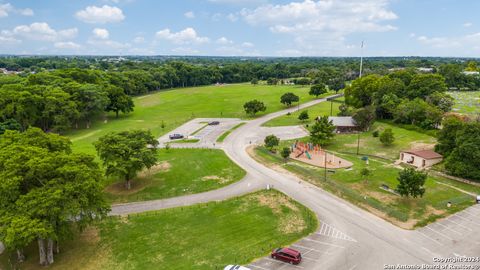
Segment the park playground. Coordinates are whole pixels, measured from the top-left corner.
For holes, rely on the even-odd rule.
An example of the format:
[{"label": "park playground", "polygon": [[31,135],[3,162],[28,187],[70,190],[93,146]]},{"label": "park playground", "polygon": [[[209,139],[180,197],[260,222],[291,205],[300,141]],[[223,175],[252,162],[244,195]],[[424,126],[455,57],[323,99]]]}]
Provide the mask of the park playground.
[{"label": "park playground", "polygon": [[291,147],[291,158],[314,166],[330,169],[348,168],[352,166],[352,163],[333,154],[327,152],[318,145],[315,145],[311,143],[305,143],[296,141]]}]

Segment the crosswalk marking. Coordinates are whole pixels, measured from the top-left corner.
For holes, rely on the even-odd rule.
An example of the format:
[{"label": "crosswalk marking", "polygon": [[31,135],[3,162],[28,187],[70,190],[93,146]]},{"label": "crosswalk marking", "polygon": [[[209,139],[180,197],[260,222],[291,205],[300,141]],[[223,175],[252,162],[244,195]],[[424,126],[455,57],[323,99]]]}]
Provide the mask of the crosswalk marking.
[{"label": "crosswalk marking", "polygon": [[357,242],[356,240],[344,233],[338,230],[332,226],[326,223],[322,222],[322,224],[320,230],[316,233],[314,234],[319,235],[321,235],[329,237],[336,239],[339,239],[348,241]]}]

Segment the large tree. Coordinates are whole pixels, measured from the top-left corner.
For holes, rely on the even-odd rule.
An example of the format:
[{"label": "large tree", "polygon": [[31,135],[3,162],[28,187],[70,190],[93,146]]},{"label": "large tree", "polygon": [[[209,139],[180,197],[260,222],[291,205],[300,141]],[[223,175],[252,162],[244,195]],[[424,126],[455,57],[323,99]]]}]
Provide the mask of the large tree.
[{"label": "large tree", "polygon": [[355,111],[352,116],[358,126],[363,130],[368,131],[374,122],[375,120],[375,110],[373,106],[366,106],[368,107],[361,108]]},{"label": "large tree", "polygon": [[329,121],[327,116],[323,116],[318,118],[312,126],[310,130],[310,139],[312,143],[321,145],[322,146],[326,145],[334,136],[335,135],[334,133],[335,127],[332,122],[333,121]]},{"label": "large tree", "polygon": [[253,116],[257,113],[266,110],[266,107],[264,103],[255,99],[256,100],[249,101],[244,104],[244,109],[247,114]]},{"label": "large tree", "polygon": [[[476,122],[465,124],[462,128],[457,131],[455,141],[455,147],[451,152],[445,161],[445,167],[448,172],[456,176],[462,177],[475,180],[480,181],[480,123]],[[456,126],[455,124],[448,129],[450,129]]]},{"label": "large tree", "polygon": [[396,190],[401,196],[409,197],[410,196],[414,198],[421,197],[424,195],[425,191],[424,185],[427,178],[427,174],[416,170],[412,168],[405,168],[404,170],[399,172],[397,179],[399,183]]},{"label": "large tree", "polygon": [[105,110],[115,112],[116,116],[117,119],[119,115],[119,112],[125,113],[133,112],[134,106],[134,105],[133,101],[131,97],[124,93],[124,90],[119,87],[113,86],[108,88],[107,92],[109,101],[107,105]]},{"label": "large tree", "polygon": [[132,131],[115,132],[108,134],[102,137],[95,143],[95,147],[100,158],[103,162],[107,176],[115,176],[123,178],[127,189],[131,189],[131,181],[136,175],[140,171],[145,168],[149,168],[156,164],[158,158],[157,153],[158,140],[154,138],[150,131],[140,130],[130,130]]},{"label": "large tree", "polygon": [[274,135],[273,134],[271,135],[266,136],[264,140],[265,146],[267,148],[271,151],[277,146],[279,145],[280,139]]},{"label": "large tree", "polygon": [[24,258],[23,249],[37,238],[40,264],[45,265],[54,263],[54,250],[59,253],[59,242],[72,237],[75,230],[82,230],[94,221],[105,217],[109,208],[103,197],[102,186],[103,176],[94,157],[86,154],[72,154],[69,140],[54,134],[46,134],[35,128],[30,128],[25,132],[7,131],[0,138],[0,241],[4,242],[8,250],[17,250],[17,256],[20,261]]},{"label": "large tree", "polygon": [[328,92],[327,91],[325,84],[319,83],[320,84],[316,84],[310,87],[309,95],[315,96],[317,98],[321,95]]},{"label": "large tree", "polygon": [[447,90],[447,86],[445,82],[445,78],[438,74],[416,74],[411,81],[407,88],[407,97],[411,99],[420,98],[424,99],[431,94],[435,92],[444,92]]},{"label": "large tree", "polygon": [[280,102],[285,105],[287,106],[291,106],[292,103],[297,102],[299,101],[299,97],[293,93],[289,92],[282,95],[281,98]]},{"label": "large tree", "polygon": [[452,115],[453,116],[448,116],[443,119],[442,124],[442,129],[439,130],[437,134],[437,145],[435,145],[435,151],[440,153],[446,157],[451,153],[456,146],[457,137],[457,133],[464,128],[465,123],[457,117]]}]

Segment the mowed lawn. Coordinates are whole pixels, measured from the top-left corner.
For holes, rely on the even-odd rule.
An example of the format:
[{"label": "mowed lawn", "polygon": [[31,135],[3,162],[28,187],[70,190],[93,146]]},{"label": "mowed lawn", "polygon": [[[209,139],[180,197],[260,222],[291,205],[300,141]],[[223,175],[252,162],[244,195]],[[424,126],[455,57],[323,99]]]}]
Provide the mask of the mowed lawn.
[{"label": "mowed lawn", "polygon": [[[364,132],[360,134],[359,153],[378,156],[392,160],[398,159],[401,150],[416,149],[432,149],[436,143],[436,138],[426,134],[413,130],[408,130],[387,122],[382,122],[376,121],[368,132]],[[327,149],[340,152],[357,153],[358,134],[337,134],[332,141],[327,147]],[[376,129],[380,134],[387,128],[391,128],[395,138],[393,145],[389,146],[385,146],[380,142],[379,137],[373,137],[373,133]]]},{"label": "mowed lawn", "polygon": [[[339,107],[343,101],[343,97],[337,99],[332,102],[328,101],[322,102],[318,104],[295,112],[289,115],[284,115],[273,119],[263,124],[263,126],[271,127],[278,126],[284,126],[307,125],[313,124],[316,117],[321,116],[337,116],[339,111]],[[308,111],[309,119],[304,121],[299,121],[298,117],[302,111]],[[334,92],[326,94],[331,96]]]},{"label": "mowed lawn", "polygon": [[[474,203],[474,197],[449,186],[451,185],[463,190],[475,193],[480,192],[480,188],[439,177],[429,176],[425,184],[426,192],[422,198],[404,198],[380,188],[381,185],[386,185],[394,190],[398,184],[397,177],[401,169],[388,162],[378,159],[370,159],[368,166],[359,156],[348,154],[336,154],[354,164],[351,169],[339,169],[327,172],[327,182],[324,178],[324,169],[291,160],[286,164],[278,154],[273,154],[263,147],[257,147],[255,151],[255,158],[263,163],[279,165],[285,169],[296,174],[300,177],[334,194],[366,209],[379,216],[403,228],[410,229],[416,226],[423,226],[439,218],[444,217],[464,209]],[[372,173],[365,179],[360,174],[360,169],[367,167]],[[452,202],[452,207],[447,208],[447,202]]]},{"label": "mowed lawn", "polygon": [[124,186],[124,181],[118,181],[108,186],[105,190],[107,198],[114,203],[120,203],[136,201],[141,201],[165,198],[202,192],[222,187],[233,183],[241,179],[245,176],[245,171],[239,167],[227,157],[223,151],[216,149],[159,149],[159,156],[160,163],[152,168],[141,173],[132,182],[132,190],[126,190]]},{"label": "mowed lawn", "polygon": [[[293,92],[299,96],[301,102],[311,101],[313,97],[308,95],[309,88],[297,86],[277,86],[242,84],[235,84],[231,85],[195,87],[191,88],[184,88],[158,92],[134,98],[135,112],[126,115],[122,115],[116,120],[112,113],[105,121],[98,121],[89,129],[84,129],[70,132],[67,136],[73,141],[73,150],[95,154],[93,143],[101,136],[113,131],[120,131],[132,129],[150,129],[155,136],[160,136],[194,118],[201,117],[226,117],[247,118],[243,106],[245,102],[256,99],[265,103],[267,108],[266,112],[260,113],[257,116],[283,109],[284,105],[280,103],[280,96],[287,92]],[[166,127],[162,129],[162,121]]]},{"label": "mowed lawn", "polygon": [[[195,269],[204,270],[220,269],[229,264],[247,264],[255,259],[266,255],[275,247],[286,246],[316,230],[318,223],[314,213],[285,195],[274,190],[258,192],[220,202],[204,204],[120,217],[111,217],[100,224],[100,230],[90,229],[80,236],[79,240],[63,243],[62,252],[55,257],[55,263],[47,269],[93,269],[119,270],[142,269]],[[21,265],[21,269],[44,269],[37,264],[36,245],[27,250],[27,262]],[[7,255],[2,255],[0,268],[5,269],[7,264]]]},{"label": "mowed lawn", "polygon": [[446,93],[450,94],[455,100],[455,104],[452,109],[453,112],[468,114],[476,114],[480,113],[480,91],[451,91]]}]

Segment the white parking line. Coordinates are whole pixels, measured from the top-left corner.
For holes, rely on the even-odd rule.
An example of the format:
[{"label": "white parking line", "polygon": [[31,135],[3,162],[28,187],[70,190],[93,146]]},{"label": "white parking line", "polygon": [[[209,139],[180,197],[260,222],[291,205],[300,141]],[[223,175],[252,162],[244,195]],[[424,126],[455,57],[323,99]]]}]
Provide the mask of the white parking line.
[{"label": "white parking line", "polygon": [[444,220],[455,224],[466,229],[470,231],[474,231],[472,229],[465,226],[452,220],[451,218],[447,219]]},{"label": "white parking line", "polygon": [[292,246],[299,248],[308,249],[310,251],[314,251],[322,253],[322,251],[312,248],[303,246],[296,244],[292,244]]},{"label": "white parking line", "polygon": [[467,221],[468,222],[475,224],[479,226],[480,226],[480,223],[478,223],[474,221],[461,216],[457,214],[455,214],[453,215]]},{"label": "white parking line", "polygon": [[438,241],[425,234],[419,230],[418,231],[419,233],[430,240],[434,241],[435,242],[440,245],[441,245],[443,244]]},{"label": "white parking line", "polygon": [[446,235],[438,231],[433,229],[428,226],[424,227],[434,232],[435,233],[436,233],[450,240],[454,240],[453,239]]},{"label": "white parking line", "polygon": [[465,212],[475,217],[479,217],[480,213],[480,211],[476,212],[478,211],[469,208],[463,211],[464,212]]},{"label": "white parking line", "polygon": [[358,265],[355,265],[348,270],[354,270],[357,266]]},{"label": "white parking line", "polygon": [[345,247],[329,243],[320,241],[307,238],[306,238],[303,240],[310,241],[321,244],[335,247],[342,248],[344,249]]},{"label": "white parking line", "polygon": [[460,235],[464,235],[463,234],[450,228],[449,227],[442,224],[438,222],[437,223],[433,223],[439,225],[447,229],[448,230],[449,230]]},{"label": "white parking line", "polygon": [[260,269],[265,270],[271,270],[269,269],[268,269],[258,266],[251,264],[249,264],[248,267],[250,267],[251,269],[251,267]]},{"label": "white parking line", "polygon": [[434,256],[432,257],[435,257],[440,258],[441,256],[435,253],[434,253],[428,249],[424,247],[421,248],[425,250],[432,255]]},{"label": "white parking line", "polygon": [[286,263],[282,261],[278,260],[271,259],[267,257],[265,259],[269,261],[275,262],[279,262],[279,263],[283,264],[283,266],[277,269],[281,269],[283,267],[288,266],[292,266],[298,268],[303,269],[304,267],[297,265]]},{"label": "white parking line", "polygon": [[465,210],[459,213],[461,214],[465,214],[472,217],[477,217],[477,216],[472,214]]}]

